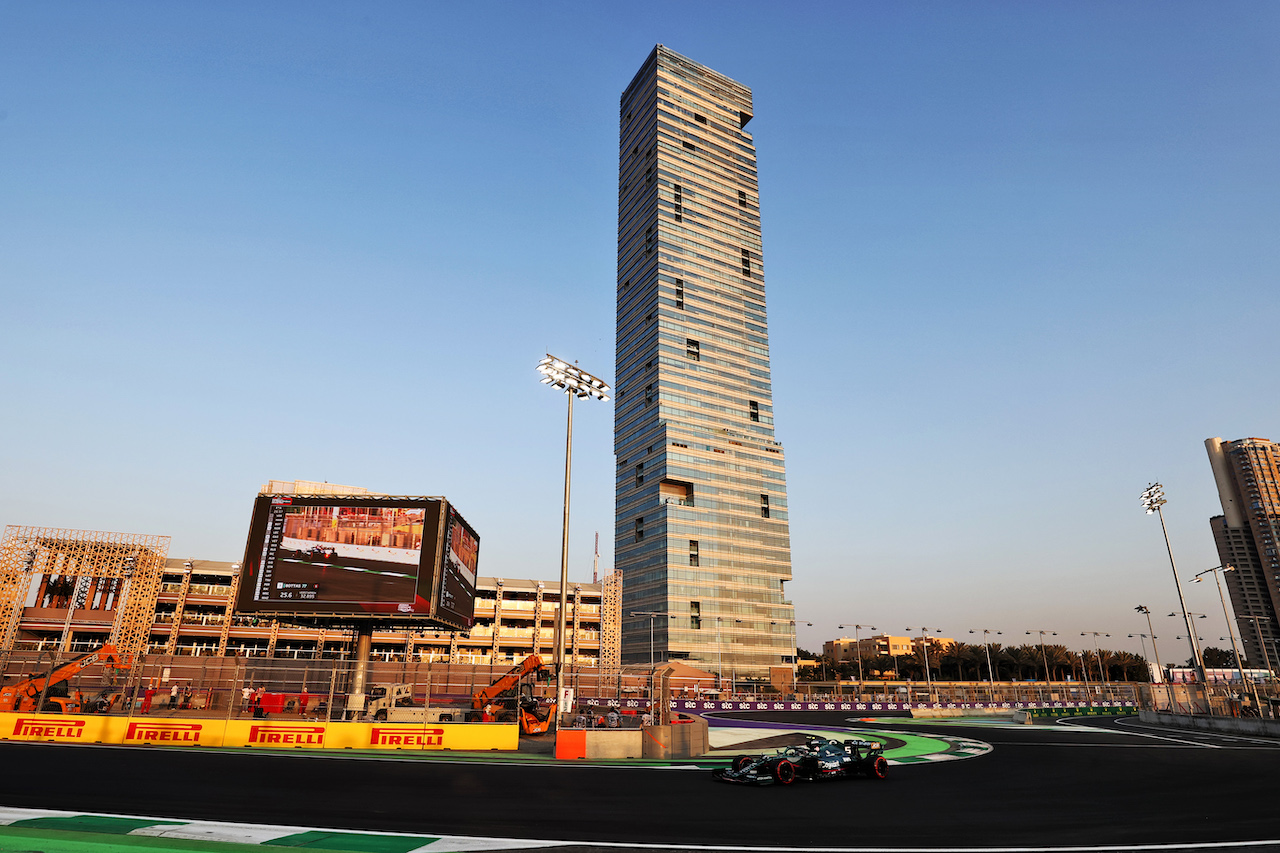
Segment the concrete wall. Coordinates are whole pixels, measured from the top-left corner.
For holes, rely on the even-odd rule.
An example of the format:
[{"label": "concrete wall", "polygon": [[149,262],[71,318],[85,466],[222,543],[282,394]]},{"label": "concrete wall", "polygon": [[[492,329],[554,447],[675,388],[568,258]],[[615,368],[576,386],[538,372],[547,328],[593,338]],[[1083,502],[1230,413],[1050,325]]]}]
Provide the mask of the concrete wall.
[{"label": "concrete wall", "polygon": [[618,759],[643,757],[642,732],[638,729],[575,729],[563,728],[556,731],[556,754],[557,759]]},{"label": "concrete wall", "polygon": [[660,759],[697,757],[709,751],[708,723],[700,717],[693,717],[670,725],[646,727],[642,729],[643,737],[643,757]]},{"label": "concrete wall", "polygon": [[1280,737],[1280,720],[1252,718],[1238,718],[1226,716],[1196,716],[1162,713],[1143,710],[1139,712],[1140,719],[1144,722],[1179,728],[1271,737]]}]

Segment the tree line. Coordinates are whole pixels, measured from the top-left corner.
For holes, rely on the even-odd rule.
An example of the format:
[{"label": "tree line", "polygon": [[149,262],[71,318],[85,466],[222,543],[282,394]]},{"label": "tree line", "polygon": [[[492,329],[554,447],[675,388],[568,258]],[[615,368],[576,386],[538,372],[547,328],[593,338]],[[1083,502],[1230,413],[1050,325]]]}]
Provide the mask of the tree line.
[{"label": "tree line", "polygon": [[[1143,656],[1124,651],[1108,650],[1076,652],[1062,645],[1026,644],[1015,646],[956,643],[943,647],[931,646],[928,653],[930,678],[941,681],[985,681],[989,677],[988,650],[995,681],[1026,680],[1044,680],[1047,665],[1050,680],[1100,681],[1104,672],[1106,681],[1150,681],[1150,667]],[[865,679],[925,680],[925,663],[922,655],[915,651],[905,655],[863,654],[862,671]],[[857,658],[835,662],[830,656],[816,656],[816,664],[800,666],[799,679],[808,681],[855,680],[860,676]],[[1234,654],[1211,647],[1203,650],[1205,666],[1234,666]],[[812,653],[799,649],[800,658],[813,658]]]}]

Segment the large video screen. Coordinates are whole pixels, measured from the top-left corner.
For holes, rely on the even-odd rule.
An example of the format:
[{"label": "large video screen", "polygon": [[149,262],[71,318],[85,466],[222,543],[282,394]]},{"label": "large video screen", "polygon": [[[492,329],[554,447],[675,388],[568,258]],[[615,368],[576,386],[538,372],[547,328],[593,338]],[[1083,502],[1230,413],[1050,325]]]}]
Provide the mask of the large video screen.
[{"label": "large video screen", "polygon": [[469,621],[473,614],[478,562],[479,538],[453,507],[449,506],[447,510],[447,522],[444,543],[444,557],[439,596],[439,614]]},{"label": "large video screen", "polygon": [[357,496],[300,496],[260,495],[255,505],[237,603],[239,612],[439,617],[445,624],[469,628],[473,616],[478,537],[461,522],[458,547],[463,555],[451,558],[465,567],[469,553],[470,585],[453,586],[448,607],[437,607],[445,599],[441,563],[441,527],[459,517],[444,500],[425,498],[384,498]]}]

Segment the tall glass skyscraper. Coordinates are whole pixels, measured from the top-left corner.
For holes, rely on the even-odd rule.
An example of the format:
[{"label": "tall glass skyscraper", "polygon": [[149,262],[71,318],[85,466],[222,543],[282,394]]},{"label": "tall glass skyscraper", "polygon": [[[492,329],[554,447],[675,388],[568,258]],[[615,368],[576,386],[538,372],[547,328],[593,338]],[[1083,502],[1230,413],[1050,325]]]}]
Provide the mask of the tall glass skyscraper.
[{"label": "tall glass skyscraper", "polygon": [[755,149],[746,127],[754,114],[750,89],[658,44],[621,97],[620,124],[615,449],[617,463],[615,564],[623,573],[622,662],[679,659],[722,673],[765,675],[769,666],[793,663],[796,648],[793,605],[785,598],[784,583],[792,578],[783,448],[775,441]]},{"label": "tall glass skyscraper", "polygon": [[1205,440],[1224,515],[1211,517],[1210,522],[1221,563],[1233,565],[1235,570],[1224,575],[1244,647],[1243,652],[1249,666],[1260,667],[1280,663],[1280,489],[1280,443],[1261,438],[1246,438],[1225,442],[1217,437]]}]

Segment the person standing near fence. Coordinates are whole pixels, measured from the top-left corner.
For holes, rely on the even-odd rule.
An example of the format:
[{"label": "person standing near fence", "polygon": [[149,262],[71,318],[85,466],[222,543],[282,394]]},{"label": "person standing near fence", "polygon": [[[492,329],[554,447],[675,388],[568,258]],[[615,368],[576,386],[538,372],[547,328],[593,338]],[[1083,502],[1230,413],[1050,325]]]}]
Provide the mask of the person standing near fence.
[{"label": "person standing near fence", "polygon": [[298,712],[300,716],[306,716],[306,708],[310,698],[306,688],[304,687],[299,697]]},{"label": "person standing near fence", "polygon": [[244,713],[249,710],[254,693],[253,688],[247,684],[241,689],[242,699],[242,703],[241,712]]}]

